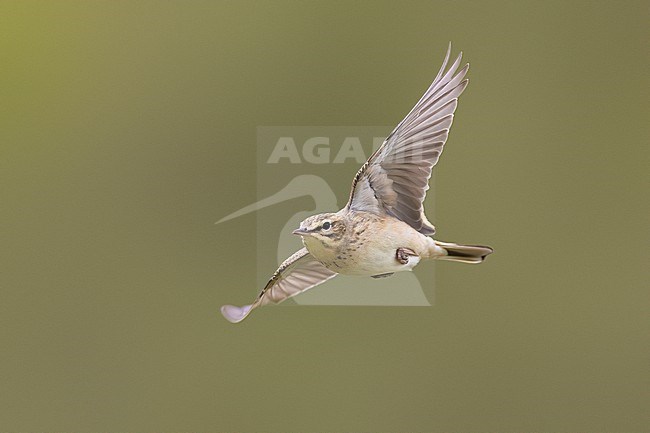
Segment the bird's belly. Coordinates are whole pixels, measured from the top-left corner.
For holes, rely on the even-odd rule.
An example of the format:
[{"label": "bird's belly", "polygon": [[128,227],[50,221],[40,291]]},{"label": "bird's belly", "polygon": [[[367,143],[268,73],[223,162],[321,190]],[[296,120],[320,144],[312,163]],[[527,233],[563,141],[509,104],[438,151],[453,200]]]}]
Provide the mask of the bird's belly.
[{"label": "bird's belly", "polygon": [[[329,268],[339,273],[350,275],[370,276],[403,271],[411,271],[420,261],[423,255],[427,254],[430,238],[424,236],[411,229],[403,230],[393,230],[396,228],[391,226],[392,230],[387,230],[374,236],[361,239],[357,242],[349,245],[341,252],[344,259],[338,269]],[[407,248],[416,254],[410,256],[406,264],[401,263],[397,258],[397,252],[398,248]]]},{"label": "bird's belly", "polygon": [[[378,275],[395,272],[410,271],[420,262],[420,256],[410,256],[407,264],[403,264],[397,260],[396,255],[397,247],[393,250],[373,249],[368,249],[362,254],[353,254],[348,261],[345,262],[344,266],[338,268],[337,272],[345,275],[368,276]],[[335,270],[333,267],[329,269]]]}]

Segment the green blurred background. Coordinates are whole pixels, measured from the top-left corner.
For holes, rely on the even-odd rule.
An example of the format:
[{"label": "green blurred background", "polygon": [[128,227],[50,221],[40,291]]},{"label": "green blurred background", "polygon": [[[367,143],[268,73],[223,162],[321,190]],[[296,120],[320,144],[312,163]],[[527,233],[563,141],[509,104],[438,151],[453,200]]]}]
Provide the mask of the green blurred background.
[{"label": "green blurred background", "polygon": [[[0,431],[389,432],[649,431],[649,246],[648,2],[4,2],[0,2],[0,378]],[[261,125],[390,125],[399,122],[434,76],[449,39],[472,65],[470,86],[462,99],[448,145],[436,172],[435,221],[440,239],[487,243],[497,250],[483,266],[437,263],[417,268],[424,280],[435,268],[436,304],[431,308],[294,307],[262,309],[239,327],[227,323],[217,312],[222,302],[246,303],[255,285],[255,214],[215,227],[215,220],[256,200],[256,126]],[[333,166],[332,177],[353,176]]]}]

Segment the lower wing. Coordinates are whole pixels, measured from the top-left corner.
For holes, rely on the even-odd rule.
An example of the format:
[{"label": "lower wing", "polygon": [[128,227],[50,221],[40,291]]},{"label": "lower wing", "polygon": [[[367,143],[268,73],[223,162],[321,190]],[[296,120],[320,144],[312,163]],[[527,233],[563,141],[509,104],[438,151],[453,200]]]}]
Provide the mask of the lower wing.
[{"label": "lower wing", "polygon": [[251,304],[240,307],[225,304],[221,308],[221,314],[232,323],[237,323],[243,320],[257,307],[269,304],[277,304],[289,298],[306,291],[338,275],[326,267],[310,255],[306,248],[302,248],[283,262],[257,297],[255,301]]}]

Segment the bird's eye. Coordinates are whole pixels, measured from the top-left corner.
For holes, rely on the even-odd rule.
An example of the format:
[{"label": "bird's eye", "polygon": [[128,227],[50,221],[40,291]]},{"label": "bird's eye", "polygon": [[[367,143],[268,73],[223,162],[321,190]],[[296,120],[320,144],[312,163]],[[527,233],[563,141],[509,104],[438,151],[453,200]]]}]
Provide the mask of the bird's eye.
[{"label": "bird's eye", "polygon": [[323,230],[329,230],[331,227],[331,223],[329,221],[325,221],[327,222],[324,222],[322,226]]}]

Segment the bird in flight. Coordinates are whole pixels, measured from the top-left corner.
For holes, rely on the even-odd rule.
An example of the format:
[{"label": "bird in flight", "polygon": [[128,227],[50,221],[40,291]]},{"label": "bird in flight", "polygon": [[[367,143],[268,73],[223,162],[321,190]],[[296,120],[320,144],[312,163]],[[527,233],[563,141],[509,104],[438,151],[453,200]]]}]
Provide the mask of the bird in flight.
[{"label": "bird in flight", "polygon": [[362,166],[354,177],[348,202],[344,208],[334,213],[323,213],[306,218],[292,234],[300,235],[304,246],[283,262],[251,304],[240,307],[225,304],[220,311],[229,322],[238,323],[247,317],[255,308],[269,304],[276,304],[310,289],[340,274],[381,278],[391,276],[394,272],[411,271],[420,261],[435,259],[480,264],[493,250],[488,246],[463,245],[438,241],[432,238],[436,228],[425,217],[423,204],[433,168],[437,163],[449,133],[459,98],[469,82],[465,77],[470,66],[466,64],[459,70],[462,51],[447,70],[451,49],[450,44],[441,68],[433,82],[413,108]]}]

